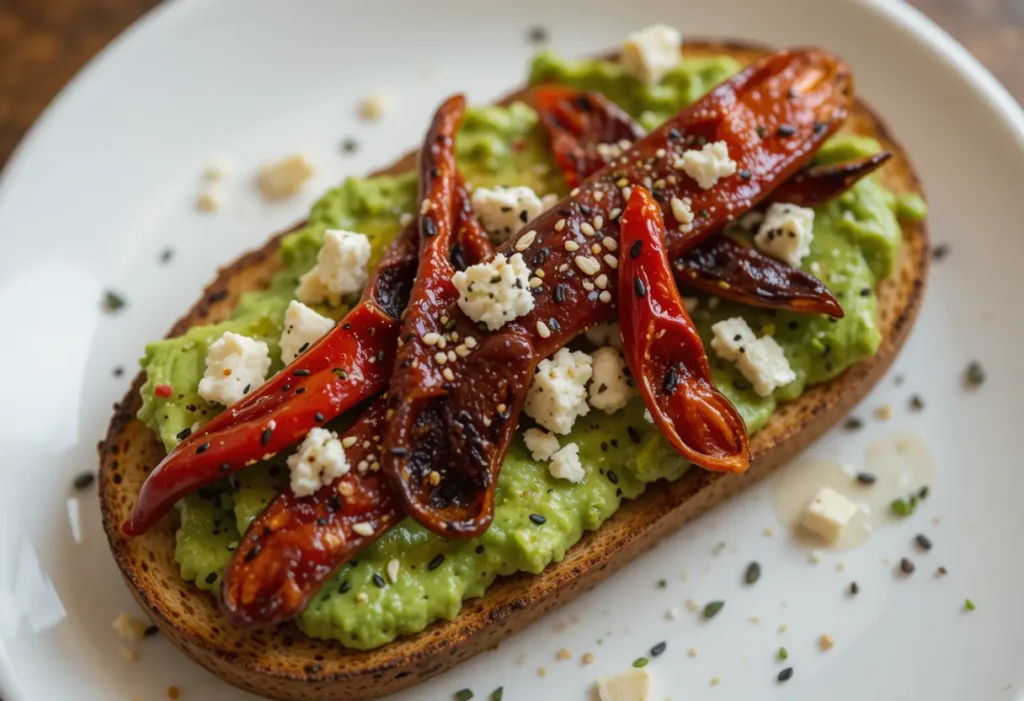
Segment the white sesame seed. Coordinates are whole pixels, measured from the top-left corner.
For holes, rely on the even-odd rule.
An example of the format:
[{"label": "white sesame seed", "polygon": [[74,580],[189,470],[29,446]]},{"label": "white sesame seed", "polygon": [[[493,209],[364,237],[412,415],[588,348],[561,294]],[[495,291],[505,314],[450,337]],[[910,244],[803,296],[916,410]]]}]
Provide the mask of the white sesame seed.
[{"label": "white sesame seed", "polygon": [[460,344],[455,347],[455,352],[457,356],[462,357],[467,357],[470,353],[469,349],[467,348],[465,344]]},{"label": "white sesame seed", "polygon": [[400,563],[398,559],[391,559],[386,566],[386,571],[388,578],[392,584],[397,582],[400,569]]},{"label": "white sesame seed", "polygon": [[624,178],[620,178],[616,183],[616,186],[621,188],[625,187],[629,185],[629,181],[627,178],[623,177]]},{"label": "white sesame seed", "polygon": [[594,282],[598,289],[603,290],[607,288],[608,282],[608,276],[602,273],[595,278]]},{"label": "white sesame seed", "polygon": [[587,279],[583,279],[582,285],[587,292],[591,291],[595,288],[594,283]]},{"label": "white sesame seed", "polygon": [[558,267],[558,271],[561,272],[565,272],[568,270],[569,266],[567,263],[563,263]]},{"label": "white sesame seed", "polygon": [[413,215],[407,212],[401,215],[400,220],[400,225],[404,227],[412,223],[414,219]]},{"label": "white sesame seed", "polygon": [[500,414],[505,412],[507,408],[506,404],[502,403],[500,403],[495,406],[496,411]]},{"label": "white sesame seed", "polygon": [[356,444],[359,439],[355,436],[347,436],[341,440],[343,448],[349,448]]},{"label": "white sesame seed", "polygon": [[542,270],[539,270],[535,271],[536,276],[540,278],[544,278],[545,276],[545,271],[541,269]]},{"label": "white sesame seed", "polygon": [[574,197],[578,195],[580,191],[578,187],[570,191],[570,196]]},{"label": "white sesame seed", "polygon": [[544,282],[538,277],[532,277],[529,281],[529,286],[532,288],[536,288],[541,286]]},{"label": "white sesame seed", "polygon": [[601,292],[599,296],[599,300],[603,303],[609,303],[612,298],[610,292],[606,291]]},{"label": "white sesame seed", "polygon": [[596,215],[594,218],[592,223],[595,230],[599,230],[603,227],[604,221],[603,217],[600,215]]},{"label": "white sesame seed", "polygon": [[613,255],[609,253],[604,256],[604,260],[607,265],[613,269],[616,269],[618,266],[618,259]]},{"label": "white sesame seed", "polygon": [[457,355],[454,350],[448,350],[447,355],[448,361],[450,362],[454,362],[456,361]]},{"label": "white sesame seed", "polygon": [[592,257],[586,256],[576,256],[574,261],[578,268],[584,273],[588,275],[593,275],[599,272],[601,266],[600,265],[599,261]]},{"label": "white sesame seed", "polygon": [[457,331],[452,331],[450,334],[450,338],[452,342],[458,342],[459,340],[459,335]]},{"label": "white sesame seed", "polygon": [[447,360],[447,355],[443,352],[438,352],[434,357],[435,362],[439,364],[444,364]]},{"label": "white sesame seed", "polygon": [[525,251],[533,243],[538,233],[534,230],[530,230],[518,239],[515,245],[515,249],[518,251]]},{"label": "white sesame seed", "polygon": [[565,250],[569,252],[576,252],[579,248],[579,244],[572,240],[567,240],[564,245]]},{"label": "white sesame seed", "polygon": [[616,240],[610,237],[605,237],[602,241],[603,246],[610,251],[616,251],[618,248],[618,244]]},{"label": "white sesame seed", "polygon": [[439,333],[433,332],[429,332],[424,334],[422,338],[423,342],[429,346],[435,345],[442,339]]},{"label": "white sesame seed", "polygon": [[623,187],[622,190],[622,197],[628,201],[631,195],[632,191],[631,187]]},{"label": "white sesame seed", "polygon": [[602,201],[604,197],[604,193],[602,191],[598,190],[596,191],[595,191],[593,195],[594,199],[597,203]]},{"label": "white sesame seed", "polygon": [[596,233],[593,227],[588,222],[583,222],[580,226],[581,232],[588,236],[595,236]]},{"label": "white sesame seed", "polygon": [[665,149],[663,148],[658,148],[655,154],[657,158],[661,158],[665,157],[666,153],[667,153]]},{"label": "white sesame seed", "polygon": [[600,255],[602,248],[600,244],[599,243],[595,243],[591,245],[591,252],[595,255]]},{"label": "white sesame seed", "polygon": [[353,531],[358,535],[366,537],[372,536],[374,532],[373,526],[367,522],[358,522],[353,527]]},{"label": "white sesame seed", "polygon": [[427,197],[421,203],[420,212],[421,216],[427,214],[430,210],[432,206],[431,202]]},{"label": "white sesame seed", "polygon": [[546,324],[542,321],[537,321],[536,327],[538,334],[543,338],[548,338],[551,334],[550,330]]},{"label": "white sesame seed", "polygon": [[629,149],[632,145],[630,141],[625,139],[623,139],[618,142],[620,149],[624,151]]},{"label": "white sesame seed", "polygon": [[446,347],[447,343],[447,339],[442,336],[438,340],[437,344],[438,348],[443,349]]},{"label": "white sesame seed", "polygon": [[465,338],[464,343],[467,348],[472,349],[476,347],[477,343],[476,339],[472,336]]},{"label": "white sesame seed", "polygon": [[560,219],[555,223],[554,227],[555,231],[562,231],[565,225],[566,221],[565,219]]},{"label": "white sesame seed", "polygon": [[621,214],[622,209],[618,208],[614,208],[609,214],[609,218],[613,220],[617,219]]},{"label": "white sesame seed", "polygon": [[450,368],[447,367],[442,370],[442,375],[447,381],[451,382],[455,380],[454,374]]}]

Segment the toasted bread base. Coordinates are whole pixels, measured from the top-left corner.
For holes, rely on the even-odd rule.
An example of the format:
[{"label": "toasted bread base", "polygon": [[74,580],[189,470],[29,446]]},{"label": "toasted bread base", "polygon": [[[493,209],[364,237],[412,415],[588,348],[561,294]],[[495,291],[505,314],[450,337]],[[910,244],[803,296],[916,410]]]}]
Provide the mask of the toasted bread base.
[{"label": "toasted bread base", "polygon": [[[877,356],[856,365],[828,383],[813,387],[796,401],[782,405],[751,441],[753,463],[744,475],[709,473],[695,468],[675,483],[656,482],[637,500],[627,503],[597,531],[585,534],[561,562],[548,566],[541,575],[520,574],[498,579],[482,598],[468,600],[454,622],[438,621],[420,633],[370,651],[349,650],[336,643],[309,639],[292,625],[253,631],[234,627],[223,618],[214,599],[181,579],[174,557],[174,519],[170,515],[143,537],[127,539],[119,526],[127,518],[147,472],[166,454],[160,442],[137,418],[141,374],[117,408],[106,438],[100,445],[100,494],[104,527],[118,565],[133,595],[172,644],[230,684],[281,701],[321,701],[332,698],[360,701],[381,697],[414,685],[488,649],[599,582],[693,518],[782,465],[848,413],[886,371],[905,340],[920,308],[928,271],[929,247],[925,223],[903,224],[904,244],[895,274],[879,287],[879,311],[882,343]],[[226,318],[243,293],[265,287],[280,265],[275,253],[284,233],[220,271],[201,299],[168,333],[177,336],[192,326]],[[895,156],[878,174],[893,192],[920,192],[920,184],[903,150],[868,106],[858,100],[843,131],[875,137]],[[730,54],[746,65],[767,52],[748,43],[690,41],[683,52],[690,56]],[[410,154],[384,172],[407,169],[414,161]],[[522,94],[517,92],[502,101],[508,103]]]}]

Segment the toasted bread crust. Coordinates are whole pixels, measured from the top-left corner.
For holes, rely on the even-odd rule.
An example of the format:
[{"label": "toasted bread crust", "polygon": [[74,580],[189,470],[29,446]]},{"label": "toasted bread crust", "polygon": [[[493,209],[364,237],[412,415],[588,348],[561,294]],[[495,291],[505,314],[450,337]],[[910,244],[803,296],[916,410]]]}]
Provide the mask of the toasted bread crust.
[{"label": "toasted bread crust", "polygon": [[[221,615],[213,598],[181,580],[174,558],[174,521],[169,516],[143,537],[128,539],[119,530],[129,512],[148,470],[164,456],[163,447],[150,430],[136,418],[144,376],[137,377],[116,410],[106,438],[100,444],[100,495],[104,527],[117,563],[133,595],[171,643],[230,684],[273,699],[311,701],[340,698],[356,701],[378,698],[416,684],[492,647],[580,592],[589,589],[691,519],[779,467],[845,415],[887,370],[906,338],[921,306],[930,257],[926,224],[903,223],[904,242],[895,274],[879,286],[879,311],[882,343],[877,356],[854,366],[830,382],[811,388],[796,401],[783,405],[751,440],[753,463],[746,475],[716,474],[694,469],[674,483],[656,482],[637,500],[627,503],[597,531],[585,534],[560,563],[551,564],[540,575],[519,574],[497,580],[484,597],[467,601],[455,621],[438,621],[422,632],[370,651],[349,650],[336,643],[308,639],[292,625],[254,631],[232,627]],[[225,318],[243,293],[265,286],[280,264],[275,254],[284,233],[220,271],[197,304],[173,326],[168,336],[179,335],[192,326]],[[921,192],[920,184],[902,148],[867,105],[858,100],[843,131],[875,137],[895,156],[878,175],[895,192]],[[730,54],[745,64],[761,57],[767,50],[745,42],[689,42],[684,52],[690,56]],[[414,157],[410,154],[382,173],[408,169]],[[515,93],[502,100],[509,103],[522,93]]]}]

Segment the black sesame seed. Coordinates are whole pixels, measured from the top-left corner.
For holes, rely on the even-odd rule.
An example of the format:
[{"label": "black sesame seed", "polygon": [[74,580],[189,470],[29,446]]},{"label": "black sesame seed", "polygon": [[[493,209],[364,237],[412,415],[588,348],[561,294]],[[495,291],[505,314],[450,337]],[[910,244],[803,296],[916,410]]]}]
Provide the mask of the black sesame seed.
[{"label": "black sesame seed", "polygon": [[646,288],[643,282],[639,277],[634,277],[634,289],[635,293],[638,297],[642,298],[646,296]]},{"label": "black sesame seed", "polygon": [[205,579],[206,584],[213,584],[217,580],[218,576],[216,572],[210,572]]},{"label": "black sesame seed", "polygon": [[299,376],[302,377],[311,375],[310,370],[306,369],[295,369],[292,374],[295,376]]},{"label": "black sesame seed", "polygon": [[443,563],[445,558],[443,554],[437,554],[428,564],[428,570],[432,571],[436,569]]},{"label": "black sesame seed", "polygon": [[926,536],[922,534],[918,534],[915,538],[916,544],[923,550],[927,551],[931,549],[933,544],[931,540]]},{"label": "black sesame seed", "polygon": [[322,527],[326,526],[328,522],[326,518],[324,517],[318,517],[316,520],[316,525],[320,527]]},{"label": "black sesame seed", "polygon": [[155,625],[151,624],[144,629],[143,636],[146,637],[151,637],[155,635],[159,632],[159,628]]},{"label": "black sesame seed", "polygon": [[175,435],[178,441],[182,441],[189,437],[192,432],[191,428],[187,427]]},{"label": "black sesame seed", "polygon": [[783,137],[787,137],[795,135],[797,131],[796,127],[792,125],[783,124],[778,127],[776,132],[778,136]]},{"label": "black sesame seed", "polygon": [[244,562],[250,562],[257,557],[262,547],[258,544],[253,546],[253,548],[248,551],[244,557]]},{"label": "black sesame seed", "polygon": [[539,514],[534,513],[530,514],[529,518],[534,524],[538,525],[542,525],[546,523],[546,518]]},{"label": "black sesame seed", "polygon": [[779,682],[783,682],[787,681],[792,678],[795,670],[791,667],[787,667],[779,672],[777,678]]},{"label": "black sesame seed", "polygon": [[384,588],[386,585],[384,578],[378,573],[374,573],[372,579],[375,585],[380,588]]},{"label": "black sesame seed", "polygon": [[978,361],[972,361],[967,367],[965,373],[965,383],[970,387],[977,387],[981,385],[985,382],[986,376],[982,367]]},{"label": "black sesame seed", "polygon": [[929,494],[929,487],[926,485],[920,488],[918,492],[918,498],[922,500],[927,498]]},{"label": "black sesame seed", "polygon": [[859,593],[860,589],[858,583],[855,581],[849,585],[849,592],[851,596],[855,596]]},{"label": "black sesame seed", "polygon": [[909,403],[911,409],[915,411],[919,411],[923,410],[924,406],[924,402],[920,395],[915,394],[911,396]]},{"label": "black sesame seed", "polygon": [[905,557],[900,560],[900,570],[905,574],[911,574],[915,571],[916,567],[912,561]]},{"label": "black sesame seed", "polygon": [[744,580],[746,584],[751,585],[755,583],[760,579],[761,573],[761,565],[755,561],[748,564],[744,574]]},{"label": "black sesame seed", "polygon": [[632,246],[630,250],[630,255],[632,259],[638,258],[642,250],[643,241],[638,239]]},{"label": "black sesame seed", "polygon": [[126,306],[126,301],[123,295],[112,290],[109,290],[104,293],[103,302],[103,308],[105,312],[112,313],[118,311]]},{"label": "black sesame seed", "polygon": [[422,217],[422,230],[425,237],[432,237],[437,234],[437,228],[435,223],[431,217]]},{"label": "black sesame seed", "polygon": [[561,303],[565,301],[566,291],[567,287],[564,283],[560,283],[555,287],[554,294],[554,299],[557,303]]},{"label": "black sesame seed", "polygon": [[658,657],[666,651],[667,647],[667,642],[661,642],[653,646],[650,650],[650,655],[653,657]]},{"label": "black sesame seed", "polygon": [[476,546],[475,550],[476,554],[483,554],[485,550],[485,547],[481,544]]},{"label": "black sesame seed", "polygon": [[96,479],[95,473],[86,471],[79,474],[73,479],[72,485],[75,490],[83,490],[91,486],[95,483]]},{"label": "black sesame seed", "polygon": [[856,477],[857,481],[861,484],[868,485],[874,484],[877,480],[877,476],[872,473],[864,472],[859,472]]},{"label": "black sesame seed", "polygon": [[403,447],[397,446],[391,448],[390,451],[391,454],[399,457],[407,455],[407,449]]},{"label": "black sesame seed", "polygon": [[614,471],[609,469],[607,472],[607,477],[612,484],[618,484],[619,480],[618,476]]},{"label": "black sesame seed", "polygon": [[195,454],[201,454],[205,452],[210,448],[210,442],[205,442],[198,447]]},{"label": "black sesame seed", "polygon": [[844,428],[847,430],[853,431],[861,429],[864,425],[862,420],[856,417],[849,417],[844,424]]},{"label": "black sesame seed", "polygon": [[172,247],[166,247],[162,249],[159,255],[159,262],[162,264],[167,264],[173,259],[175,252]]},{"label": "black sesame seed", "polygon": [[324,421],[324,417],[322,413],[318,412],[316,412],[314,416],[314,418],[317,423],[321,423]]},{"label": "black sesame seed", "polygon": [[272,437],[273,429],[268,427],[262,433],[260,439],[261,445],[265,446],[268,445]]},{"label": "black sesame seed", "polygon": [[759,126],[756,128],[756,132],[759,138],[764,138],[767,134],[767,129],[763,126]]},{"label": "black sesame seed", "polygon": [[664,376],[662,388],[663,392],[668,395],[674,392],[678,384],[678,375],[676,370],[674,367],[670,367]]},{"label": "black sesame seed", "polygon": [[112,373],[115,378],[121,377],[124,373],[124,367],[119,365],[112,368]]},{"label": "black sesame seed", "polygon": [[341,142],[341,149],[343,153],[350,154],[354,153],[358,147],[358,143],[355,138],[349,137],[344,137]]},{"label": "black sesame seed", "polygon": [[931,256],[933,261],[940,261],[945,259],[948,255],[950,248],[949,244],[937,244],[932,250]]},{"label": "black sesame seed", "polygon": [[745,180],[749,180],[752,176],[751,171],[746,169],[741,169],[737,172],[741,178]]},{"label": "black sesame seed", "polygon": [[297,388],[295,393],[296,395],[300,395],[306,392],[306,388],[304,387],[301,387]]},{"label": "black sesame seed", "polygon": [[336,376],[343,380],[347,380],[347,373],[343,369],[339,368],[334,368],[332,371]]},{"label": "black sesame seed", "polygon": [[350,590],[351,586],[349,581],[345,579],[341,584],[338,589],[339,593],[344,594]]},{"label": "black sesame seed", "polygon": [[637,430],[631,426],[627,426],[627,432],[631,440],[635,444],[640,444],[641,440],[641,436]]},{"label": "black sesame seed", "polygon": [[527,38],[530,43],[537,44],[545,43],[548,39],[548,32],[546,28],[539,25],[537,25],[530,28],[527,33]]}]

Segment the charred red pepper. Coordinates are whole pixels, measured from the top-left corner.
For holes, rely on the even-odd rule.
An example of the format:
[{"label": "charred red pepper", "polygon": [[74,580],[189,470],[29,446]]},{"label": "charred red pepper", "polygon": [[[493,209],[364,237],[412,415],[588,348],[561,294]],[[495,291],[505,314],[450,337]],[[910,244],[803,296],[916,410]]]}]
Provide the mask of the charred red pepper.
[{"label": "charred red pepper", "polygon": [[845,316],[842,307],[825,285],[814,277],[741,244],[725,236],[715,236],[674,261],[672,266],[678,285],[748,305],[794,312],[823,314],[838,318]]},{"label": "charred red pepper", "polygon": [[[395,490],[379,469],[388,400],[384,397],[377,399],[340,439],[352,445],[345,450],[352,472],[308,497],[297,497],[289,490],[278,496],[251,525],[225,573],[222,586],[225,612],[232,620],[243,625],[265,625],[287,620],[303,612],[308,602],[335,570],[401,520],[404,512]],[[459,269],[491,259],[494,249],[474,216],[464,184],[457,173],[446,172],[445,188],[454,193],[453,204],[431,208],[430,217],[437,227],[420,222],[418,228],[421,245],[432,255],[444,255],[445,245],[438,245],[443,236],[449,241],[451,265]],[[441,109],[444,114],[452,116],[451,110],[462,111],[458,102]],[[436,142],[432,129],[425,150],[430,151]],[[355,468],[365,460],[369,468],[362,472]],[[427,166],[425,175],[431,183],[435,178]],[[436,232],[450,232],[454,226],[453,236]]]},{"label": "charred red pepper", "polygon": [[[843,317],[843,310],[837,301],[820,280],[724,237],[715,236],[676,259],[673,266],[678,284],[752,306]],[[571,186],[605,166],[618,150],[643,136],[643,130],[631,117],[600,95],[562,86],[542,86],[534,91],[534,104],[548,132],[557,161]],[[819,204],[840,194],[887,160],[889,154],[880,154],[861,161],[809,169],[795,176],[772,193],[771,198],[807,206]]]},{"label": "charred red pepper", "polygon": [[663,242],[665,230],[661,212],[648,191],[636,187],[622,217],[619,264],[619,318],[625,358],[639,390],[660,431],[679,454],[705,469],[726,472],[743,472],[750,466],[749,443],[744,421],[734,406],[712,383],[709,363],[701,340],[677,291]]},{"label": "charred red pepper", "polygon": [[[541,285],[533,287],[534,310],[492,332],[484,332],[453,303],[448,307],[446,331],[477,343],[471,354],[446,364],[452,376],[447,394],[437,394],[416,418],[417,443],[391,443],[402,452],[395,474],[408,469],[410,494],[426,496],[423,486],[433,472],[445,471],[417,517],[423,525],[447,536],[472,536],[484,531],[491,518],[492,491],[515,429],[536,364],[586,329],[614,315],[618,284],[618,218],[632,189],[650,183],[667,222],[666,245],[670,256],[678,256],[722,228],[733,216],[751,209],[804,165],[847,116],[853,93],[848,68],[833,55],[812,48],[778,52],[747,68],[632,145],[611,164],[587,178],[564,199],[507,242],[499,253],[508,257],[520,253]],[[706,189],[677,167],[684,152],[723,140],[737,171]],[[683,232],[672,212],[672,198],[688,199],[696,218]],[[446,482],[458,486],[450,492],[440,486]],[[448,514],[467,516],[462,520],[448,519]]]}]

